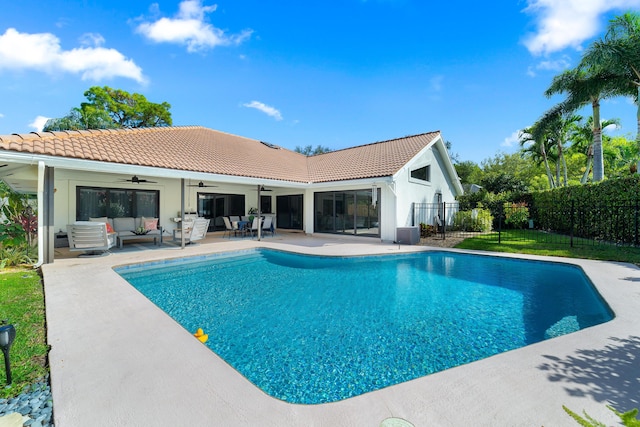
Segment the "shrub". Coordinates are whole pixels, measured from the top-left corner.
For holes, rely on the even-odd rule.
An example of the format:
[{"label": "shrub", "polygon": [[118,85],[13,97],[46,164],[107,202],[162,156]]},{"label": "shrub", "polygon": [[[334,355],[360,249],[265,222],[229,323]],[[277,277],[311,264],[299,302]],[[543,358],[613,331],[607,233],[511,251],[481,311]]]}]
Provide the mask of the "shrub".
[{"label": "shrub", "polygon": [[464,211],[459,211],[455,213],[453,224],[455,230],[463,231],[484,232],[491,231],[492,227],[493,217],[488,209],[478,208],[470,210]]},{"label": "shrub", "polygon": [[527,204],[523,202],[519,203],[514,203],[506,202],[504,204],[505,220],[505,224],[507,224],[517,228],[523,228],[529,219],[530,218],[529,211]]},{"label": "shrub", "polygon": [[29,264],[33,264],[36,260],[38,252],[37,251],[37,247],[33,247],[26,243],[15,245],[8,245],[0,246],[0,269],[7,267]]},{"label": "shrub", "polygon": [[431,236],[432,235],[436,234],[437,230],[435,226],[433,225],[428,225],[425,223],[420,223],[420,235],[422,238]]},{"label": "shrub", "polygon": [[0,246],[5,247],[9,247],[18,246],[27,242],[27,235],[24,229],[20,224],[16,223],[0,223]]}]

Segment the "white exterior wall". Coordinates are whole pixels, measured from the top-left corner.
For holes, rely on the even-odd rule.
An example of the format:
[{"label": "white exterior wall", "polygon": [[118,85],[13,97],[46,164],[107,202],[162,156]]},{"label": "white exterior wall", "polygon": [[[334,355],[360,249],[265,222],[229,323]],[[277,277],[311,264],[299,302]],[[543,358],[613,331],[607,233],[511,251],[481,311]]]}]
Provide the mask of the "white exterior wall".
[{"label": "white exterior wall", "polygon": [[[396,213],[398,220],[398,227],[411,226],[413,216],[412,207],[412,203],[434,203],[438,202],[437,193],[442,193],[442,202],[454,202],[456,194],[453,184],[449,176],[446,172],[446,165],[438,149],[433,146],[433,148],[429,148],[421,153],[403,167],[395,176],[397,200]],[[430,166],[430,182],[419,180],[411,177],[411,171],[425,166]]]}]

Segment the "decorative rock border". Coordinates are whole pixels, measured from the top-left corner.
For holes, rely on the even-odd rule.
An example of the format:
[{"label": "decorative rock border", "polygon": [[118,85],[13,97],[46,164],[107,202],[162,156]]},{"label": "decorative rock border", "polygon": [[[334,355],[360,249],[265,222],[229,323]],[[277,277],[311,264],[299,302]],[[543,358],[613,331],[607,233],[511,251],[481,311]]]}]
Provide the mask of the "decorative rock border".
[{"label": "decorative rock border", "polygon": [[0,399],[0,421],[6,416],[15,413],[21,414],[23,422],[22,426],[29,427],[54,427],[53,420],[53,403],[48,374],[46,377],[38,380],[38,382],[24,388],[22,393],[18,396],[10,399]]}]

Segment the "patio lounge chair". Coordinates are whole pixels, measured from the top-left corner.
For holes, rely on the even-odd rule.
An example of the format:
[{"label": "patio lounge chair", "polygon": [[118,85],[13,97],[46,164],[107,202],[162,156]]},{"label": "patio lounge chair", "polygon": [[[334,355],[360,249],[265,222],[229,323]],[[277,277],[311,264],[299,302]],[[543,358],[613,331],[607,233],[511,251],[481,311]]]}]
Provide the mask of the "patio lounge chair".
[{"label": "patio lounge chair", "polygon": [[199,240],[204,239],[208,230],[210,219],[206,219],[201,217],[199,217],[194,220],[192,225],[190,227],[179,230],[174,233],[174,239],[179,240],[182,238],[182,232],[184,232],[186,244],[191,244]]},{"label": "patio lounge chair", "polygon": [[109,249],[115,246],[117,233],[108,233],[106,223],[100,222],[78,221],[73,224],[66,225],[70,251],[81,251],[86,252],[82,255],[103,255],[108,254]]},{"label": "patio lounge chair", "polygon": [[204,239],[208,230],[210,222],[210,219],[201,218],[197,218],[194,222],[193,227],[189,236],[189,243],[192,243],[196,241]]}]

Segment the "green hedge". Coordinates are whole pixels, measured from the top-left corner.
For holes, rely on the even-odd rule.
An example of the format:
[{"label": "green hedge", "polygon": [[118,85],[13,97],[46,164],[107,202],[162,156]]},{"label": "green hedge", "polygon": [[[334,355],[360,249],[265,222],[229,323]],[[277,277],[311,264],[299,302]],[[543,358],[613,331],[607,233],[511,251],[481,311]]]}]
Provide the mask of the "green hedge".
[{"label": "green hedge", "polygon": [[493,218],[493,228],[518,228],[523,226],[521,217],[518,221],[507,220],[517,207],[519,214],[523,214],[525,206],[536,229],[557,233],[623,244],[638,244],[640,239],[640,174],[629,177],[609,180],[585,185],[565,187],[527,194],[511,193],[494,194],[485,192],[466,194],[458,198],[460,211],[468,211],[477,207],[487,207]]},{"label": "green hedge", "polygon": [[635,243],[637,239],[639,216],[638,208],[640,201],[640,176],[635,175],[631,177],[604,181],[599,183],[561,188],[531,194],[530,211],[531,216],[535,223],[537,228],[568,234],[572,232],[574,236],[604,240],[619,243]]}]

